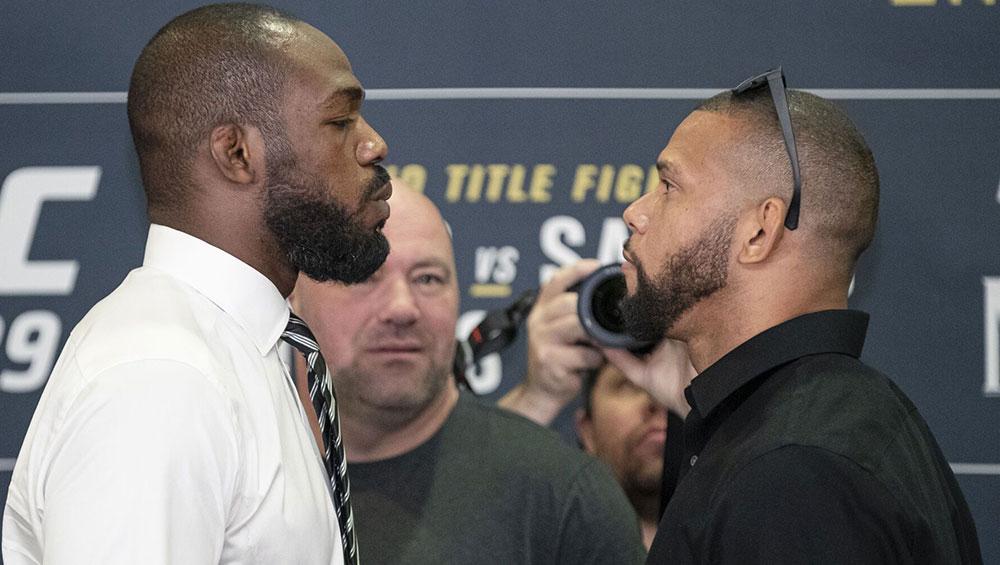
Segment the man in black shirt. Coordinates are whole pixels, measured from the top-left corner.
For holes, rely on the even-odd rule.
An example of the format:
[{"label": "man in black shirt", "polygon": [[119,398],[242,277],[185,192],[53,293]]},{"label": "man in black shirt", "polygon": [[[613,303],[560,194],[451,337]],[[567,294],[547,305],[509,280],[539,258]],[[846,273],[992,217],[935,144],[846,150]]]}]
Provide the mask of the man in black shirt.
[{"label": "man in black shirt", "polygon": [[[660,524],[647,563],[981,563],[975,527],[960,489],[934,438],[910,401],[888,378],[859,361],[868,315],[847,309],[848,290],[856,261],[874,235],[878,204],[878,177],[871,151],[846,115],[828,101],[804,92],[786,91],[779,69],[706,101],[682,122],[658,158],[661,185],[631,205],[623,215],[632,233],[625,247],[625,274],[630,293],[621,306],[629,331],[643,340],[668,338],[645,360],[620,351],[605,351],[611,360],[672,410],[684,417],[684,469]],[[688,369],[685,344],[694,370]]]}]

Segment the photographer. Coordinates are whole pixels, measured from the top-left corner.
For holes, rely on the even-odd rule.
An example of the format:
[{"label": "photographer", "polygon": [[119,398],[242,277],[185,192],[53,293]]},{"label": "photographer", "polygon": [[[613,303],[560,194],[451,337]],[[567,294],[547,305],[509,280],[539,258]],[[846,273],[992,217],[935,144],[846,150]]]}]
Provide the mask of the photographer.
[{"label": "photographer", "polygon": [[605,362],[602,353],[592,345],[589,337],[579,319],[577,307],[579,293],[568,290],[599,268],[601,263],[593,259],[584,259],[561,269],[540,289],[536,301],[527,318],[528,354],[526,375],[523,381],[511,388],[498,402],[499,406],[522,415],[544,426],[548,426],[565,407],[579,395],[585,373],[599,368]]},{"label": "photographer", "polygon": [[[560,412],[582,393],[582,406],[576,413],[576,431],[582,448],[605,463],[611,469],[637,514],[645,547],[649,548],[658,524],[667,424],[667,410],[650,395],[630,382],[621,371],[608,362],[583,325],[579,308],[581,283],[611,284],[616,276],[596,272],[601,265],[595,260],[585,259],[560,269],[540,290],[534,306],[527,318],[528,366],[524,380],[515,385],[497,404],[527,417],[542,425],[549,426]],[[673,348],[665,351],[676,361],[675,370],[687,381],[694,376],[682,344],[672,342]],[[593,296],[584,296],[582,300],[591,300],[590,310],[616,309],[612,296],[602,297],[599,303]]]}]

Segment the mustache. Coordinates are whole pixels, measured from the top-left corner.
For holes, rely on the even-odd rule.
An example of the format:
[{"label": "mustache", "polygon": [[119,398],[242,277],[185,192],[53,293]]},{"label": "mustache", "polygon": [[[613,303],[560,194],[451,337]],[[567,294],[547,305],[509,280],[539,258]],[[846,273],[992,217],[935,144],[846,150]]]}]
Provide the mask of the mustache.
[{"label": "mustache", "polygon": [[364,192],[364,197],[370,200],[375,198],[375,196],[381,188],[391,181],[390,175],[386,169],[380,165],[374,165],[374,175],[368,183]]}]

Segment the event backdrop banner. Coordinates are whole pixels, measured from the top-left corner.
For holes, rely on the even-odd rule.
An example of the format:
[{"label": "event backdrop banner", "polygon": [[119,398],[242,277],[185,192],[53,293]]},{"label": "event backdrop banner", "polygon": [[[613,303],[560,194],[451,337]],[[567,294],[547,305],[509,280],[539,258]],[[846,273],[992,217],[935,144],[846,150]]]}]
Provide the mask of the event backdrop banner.
[{"label": "event backdrop banner", "polygon": [[[326,32],[343,47],[368,92],[364,114],[388,142],[392,169],[437,202],[453,230],[462,296],[461,331],[468,331],[485,311],[505,306],[526,289],[535,287],[556,268],[584,256],[617,262],[627,231],[620,217],[625,207],[657,182],[652,164],[674,128],[699,100],[772,66],[783,65],[789,85],[832,98],[847,110],[871,143],[883,179],[879,231],[856,274],[851,303],[873,315],[863,359],[891,376],[919,407],[952,464],[975,516],[987,562],[1000,562],[1000,259],[996,250],[1000,237],[1000,9],[995,0],[833,0],[585,2],[323,2],[276,3]],[[137,165],[127,125],[125,102],[130,69],[145,42],[169,19],[198,3],[102,1],[73,3],[6,0],[0,8],[0,467],[0,504],[35,405],[67,335],[84,314],[141,262],[147,226]],[[524,338],[503,354],[487,359],[471,378],[475,391],[495,399],[520,379],[524,368]],[[556,424],[567,438],[572,435],[566,413]]]}]

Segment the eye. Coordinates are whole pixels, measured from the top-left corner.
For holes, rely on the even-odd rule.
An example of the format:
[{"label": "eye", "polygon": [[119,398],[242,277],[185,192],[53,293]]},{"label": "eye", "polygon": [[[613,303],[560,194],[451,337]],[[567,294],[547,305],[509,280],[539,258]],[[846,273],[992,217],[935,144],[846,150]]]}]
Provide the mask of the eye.
[{"label": "eye", "polygon": [[416,276],[414,280],[415,283],[421,285],[443,285],[446,281],[443,276],[432,273],[423,273]]},{"label": "eye", "polygon": [[661,177],[660,182],[663,187],[663,191],[666,193],[670,193],[675,192],[677,188],[675,184],[671,180],[662,178]]},{"label": "eye", "polygon": [[345,130],[351,126],[355,122],[355,118],[344,118],[340,119],[328,121],[327,120],[326,124],[332,126],[337,129],[341,130]]}]

